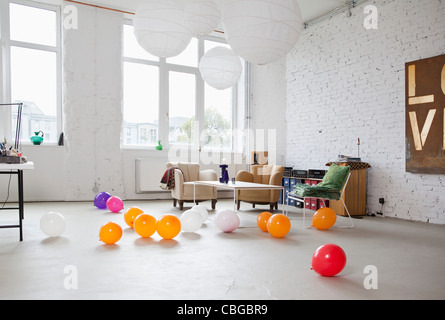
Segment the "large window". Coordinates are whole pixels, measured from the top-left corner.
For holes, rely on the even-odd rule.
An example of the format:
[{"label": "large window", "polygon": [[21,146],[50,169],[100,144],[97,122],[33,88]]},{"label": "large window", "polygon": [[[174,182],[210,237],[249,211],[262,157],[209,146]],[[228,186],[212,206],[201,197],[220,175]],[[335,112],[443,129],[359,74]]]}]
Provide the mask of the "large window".
[{"label": "large window", "polygon": [[[57,142],[59,134],[62,130],[61,125],[61,68],[60,11],[58,7],[23,1],[5,1],[1,4],[1,35],[4,45],[2,56],[4,74],[3,97],[4,102],[23,103],[21,134],[22,141],[29,141],[30,136],[39,131],[44,133],[46,142],[53,143]],[[17,118],[17,109],[11,109],[10,119],[12,120],[10,137],[14,137]]]},{"label": "large window", "polygon": [[[217,46],[228,46],[223,40],[210,38],[202,39],[193,38],[187,48],[178,56],[166,59],[160,59],[152,56],[144,51],[138,44],[135,38],[131,21],[124,25],[124,108],[124,146],[155,146],[160,139],[165,147],[174,145],[205,149],[233,150],[233,143],[232,130],[237,126],[234,122],[237,105],[236,88],[219,91],[207,85],[201,78],[198,66],[200,58],[209,50]],[[147,139],[144,134],[149,135]]]}]

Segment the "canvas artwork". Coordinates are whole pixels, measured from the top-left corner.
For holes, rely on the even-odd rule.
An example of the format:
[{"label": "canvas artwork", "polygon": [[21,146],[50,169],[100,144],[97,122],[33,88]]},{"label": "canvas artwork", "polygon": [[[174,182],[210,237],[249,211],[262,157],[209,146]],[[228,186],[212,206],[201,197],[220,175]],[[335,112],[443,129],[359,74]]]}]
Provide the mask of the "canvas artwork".
[{"label": "canvas artwork", "polygon": [[445,55],[435,57],[406,63],[406,171],[413,173],[422,173],[441,174],[445,173],[445,59]]}]

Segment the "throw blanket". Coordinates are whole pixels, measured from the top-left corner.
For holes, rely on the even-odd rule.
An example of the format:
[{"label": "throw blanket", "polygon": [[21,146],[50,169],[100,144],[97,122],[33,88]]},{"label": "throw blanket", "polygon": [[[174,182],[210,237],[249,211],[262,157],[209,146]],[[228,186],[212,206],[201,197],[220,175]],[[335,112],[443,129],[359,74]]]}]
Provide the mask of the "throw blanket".
[{"label": "throw blanket", "polygon": [[339,190],[319,185],[296,184],[293,189],[293,194],[302,197],[313,197],[334,200],[340,200],[341,193]]},{"label": "throw blanket", "polygon": [[175,185],[175,181],[174,174],[175,169],[177,169],[181,170],[177,167],[169,167],[165,172],[160,182],[160,188],[164,190],[171,190],[173,189]]}]

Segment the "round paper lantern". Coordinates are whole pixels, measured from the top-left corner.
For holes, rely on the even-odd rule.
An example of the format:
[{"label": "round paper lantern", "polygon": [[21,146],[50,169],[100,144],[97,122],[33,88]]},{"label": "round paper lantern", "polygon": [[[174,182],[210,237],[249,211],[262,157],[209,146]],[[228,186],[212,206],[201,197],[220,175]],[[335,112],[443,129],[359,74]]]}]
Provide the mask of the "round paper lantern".
[{"label": "round paper lantern", "polygon": [[139,44],[149,53],[156,56],[166,58],[173,57],[185,50],[191,40],[192,34],[189,28],[184,23],[185,16],[184,9],[177,1],[167,0],[145,0],[142,4],[136,11],[134,19],[134,33]]},{"label": "round paper lantern", "polygon": [[276,61],[287,55],[296,44],[302,32],[303,26],[301,12],[297,0],[224,0],[222,10],[222,21],[227,40],[233,50],[244,59],[255,64],[262,65]]},{"label": "round paper lantern", "polygon": [[189,0],[185,5],[185,23],[190,29],[193,34],[200,36],[207,35],[213,32],[218,26],[221,16],[220,11],[217,4],[211,0]]},{"label": "round paper lantern", "polygon": [[238,81],[242,73],[242,66],[240,58],[231,50],[227,48],[218,46],[208,51],[201,59],[199,65],[199,69],[202,77],[207,84],[214,88],[221,90],[233,87]]}]

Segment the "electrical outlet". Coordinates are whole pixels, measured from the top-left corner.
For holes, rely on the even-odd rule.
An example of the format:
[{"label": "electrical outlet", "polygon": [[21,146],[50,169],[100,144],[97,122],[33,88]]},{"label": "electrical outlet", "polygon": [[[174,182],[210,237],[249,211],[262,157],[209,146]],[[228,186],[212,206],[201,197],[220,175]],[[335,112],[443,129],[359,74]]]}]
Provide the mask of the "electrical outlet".
[{"label": "electrical outlet", "polygon": [[383,205],[385,203],[385,199],[383,198],[379,198],[379,203]]}]

